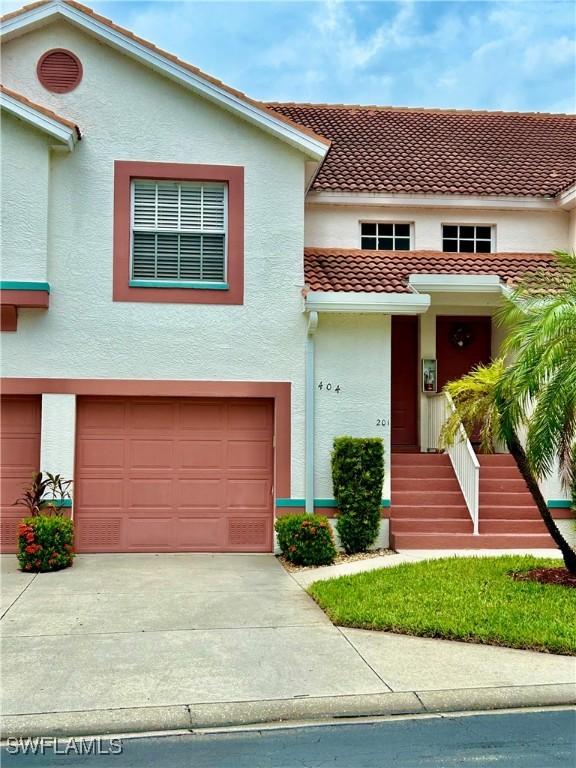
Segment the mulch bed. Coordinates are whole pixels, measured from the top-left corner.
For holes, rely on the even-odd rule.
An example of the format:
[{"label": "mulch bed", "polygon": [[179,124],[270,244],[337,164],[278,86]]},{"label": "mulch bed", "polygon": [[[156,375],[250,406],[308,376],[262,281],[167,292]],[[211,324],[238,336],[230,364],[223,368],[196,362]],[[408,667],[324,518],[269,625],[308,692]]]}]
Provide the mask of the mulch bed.
[{"label": "mulch bed", "polygon": [[[377,549],[351,555],[347,555],[343,552],[339,552],[336,557],[333,564],[335,565],[360,560],[365,560],[387,555],[397,554],[395,551],[388,549]],[[301,566],[293,564],[281,555],[277,555],[277,559],[281,562],[285,569],[290,572],[294,572],[313,569],[318,566]]]},{"label": "mulch bed", "polygon": [[514,580],[527,581],[534,581],[545,584],[551,584],[568,587],[576,588],[576,574],[572,574],[564,567],[556,568],[536,568],[528,571],[513,574]]}]

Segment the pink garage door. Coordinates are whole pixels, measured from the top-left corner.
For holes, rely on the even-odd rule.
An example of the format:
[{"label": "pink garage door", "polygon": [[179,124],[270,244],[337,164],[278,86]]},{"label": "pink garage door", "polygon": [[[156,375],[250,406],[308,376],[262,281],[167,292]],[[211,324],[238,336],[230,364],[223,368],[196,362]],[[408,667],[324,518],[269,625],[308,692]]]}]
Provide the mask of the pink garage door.
[{"label": "pink garage door", "polygon": [[0,552],[7,553],[17,551],[17,523],[26,513],[25,508],[13,506],[14,502],[21,496],[24,488],[30,483],[33,473],[38,471],[40,458],[41,398],[37,396],[24,397],[4,396],[0,400]]},{"label": "pink garage door", "polygon": [[269,400],[168,398],[86,398],[78,398],[75,514],[76,526],[76,547],[78,552],[199,551],[259,552],[272,550],[273,404]]}]

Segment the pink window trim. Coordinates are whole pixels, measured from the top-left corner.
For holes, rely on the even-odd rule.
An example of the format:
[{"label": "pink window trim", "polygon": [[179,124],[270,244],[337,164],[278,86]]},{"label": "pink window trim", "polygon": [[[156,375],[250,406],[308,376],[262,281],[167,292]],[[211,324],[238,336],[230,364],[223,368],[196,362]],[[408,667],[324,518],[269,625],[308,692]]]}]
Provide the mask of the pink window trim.
[{"label": "pink window trim", "polygon": [[[243,304],[244,292],[244,168],[239,166],[226,166],[123,161],[114,161],[114,229],[113,252],[113,301],[161,303],[190,303],[236,305]],[[218,290],[187,288],[142,288],[130,286],[131,203],[131,181],[135,178],[157,180],[190,181],[215,181],[227,183],[228,189],[227,276],[228,290]]]}]

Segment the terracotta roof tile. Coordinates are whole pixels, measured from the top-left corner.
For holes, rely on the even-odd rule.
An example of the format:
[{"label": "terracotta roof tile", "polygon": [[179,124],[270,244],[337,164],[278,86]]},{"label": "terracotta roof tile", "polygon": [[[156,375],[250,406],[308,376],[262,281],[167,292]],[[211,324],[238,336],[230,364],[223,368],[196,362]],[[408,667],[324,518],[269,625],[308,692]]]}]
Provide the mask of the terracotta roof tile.
[{"label": "terracotta roof tile", "polygon": [[430,193],[488,195],[553,196],[576,180],[576,116],[562,114],[489,112],[361,106],[268,103],[272,109],[332,139],[332,147],[313,185],[313,189],[355,192],[377,192],[423,194]]},{"label": "terracotta roof tile", "polygon": [[322,248],[306,248],[304,254],[305,276],[306,285],[312,291],[376,292],[385,293],[392,292],[409,293],[408,279],[411,274],[429,274],[498,275],[504,283],[515,284],[523,275],[553,264],[553,255],[544,253],[503,253],[485,254],[447,253],[435,251],[378,251],[354,249]]},{"label": "terracotta roof tile", "polygon": [[79,127],[73,122],[61,116],[49,109],[30,100],[21,94],[0,84],[0,92],[4,93],[19,102],[75,131],[79,140],[81,137],[81,133]]}]

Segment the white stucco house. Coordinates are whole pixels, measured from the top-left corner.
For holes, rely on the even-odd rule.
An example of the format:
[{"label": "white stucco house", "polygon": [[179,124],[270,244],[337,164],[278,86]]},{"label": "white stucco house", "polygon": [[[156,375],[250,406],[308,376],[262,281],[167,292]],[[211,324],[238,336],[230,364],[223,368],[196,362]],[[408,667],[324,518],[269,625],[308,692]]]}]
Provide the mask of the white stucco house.
[{"label": "white stucco house", "polygon": [[[2,533],[4,551],[14,551],[15,499],[34,470],[49,470],[75,479],[73,508],[79,552],[148,551],[271,551],[274,515],[304,509],[334,514],[329,454],[335,435],[381,436],[387,449],[381,539],[402,547],[537,547],[551,544],[509,455],[477,459],[469,443],[457,458],[435,453],[438,421],[444,406],[441,384],[497,353],[503,332],[493,320],[506,286],[534,267],[550,265],[550,251],[576,246],[576,118],[572,116],[257,102],[71,0],[42,0],[2,18],[2,268],[1,281]],[[555,478],[544,486],[550,506],[567,518],[569,503]]]}]

